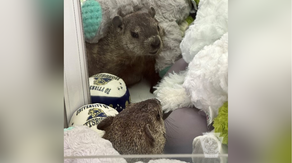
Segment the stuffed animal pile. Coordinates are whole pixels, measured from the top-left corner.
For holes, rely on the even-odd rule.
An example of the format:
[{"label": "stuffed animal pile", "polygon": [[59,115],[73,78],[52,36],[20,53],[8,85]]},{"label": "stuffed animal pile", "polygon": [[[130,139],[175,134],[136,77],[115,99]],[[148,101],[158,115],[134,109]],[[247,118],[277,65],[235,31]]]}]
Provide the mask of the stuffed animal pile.
[{"label": "stuffed animal pile", "polygon": [[228,144],[228,79],[228,0],[200,0],[198,6],[196,18],[189,27],[182,27],[183,23],[190,14],[192,0],[171,0],[167,1],[157,0],[84,0],[82,4],[83,25],[85,38],[87,42],[94,43],[106,35],[109,24],[114,16],[118,14],[123,15],[127,14],[145,7],[154,7],[156,11],[155,17],[165,32],[165,36],[163,39],[163,49],[157,60],[156,67],[156,71],[163,71],[173,64],[176,60],[182,57],[185,62],[188,63],[188,67],[179,73],[174,73],[167,76],[158,84],[154,93],[155,97],[160,100],[164,113],[170,112],[183,107],[195,107],[205,112],[207,117],[207,125],[215,127],[213,131],[196,138],[193,140],[194,153],[205,151],[205,147],[201,140],[212,140],[216,145],[217,149],[221,149],[221,144]]},{"label": "stuffed animal pile", "polygon": [[[197,12],[196,18],[186,31],[180,47],[184,61],[189,63],[187,69],[178,73],[174,73],[167,76],[158,84],[157,89],[154,93],[161,102],[164,112],[169,112],[184,107],[195,107],[205,112],[207,116],[207,122],[208,126],[212,126],[212,123],[218,115],[220,107],[228,101],[228,0],[200,0]],[[228,124],[222,126],[225,127],[218,130],[225,132],[219,137],[225,137],[228,132]],[[225,121],[218,121],[226,124],[228,114],[223,114]],[[212,131],[213,135],[217,131],[216,128],[223,125],[217,123],[215,127],[215,131]],[[221,143],[222,138],[218,138],[217,141]],[[223,140],[227,145],[226,138]]]}]

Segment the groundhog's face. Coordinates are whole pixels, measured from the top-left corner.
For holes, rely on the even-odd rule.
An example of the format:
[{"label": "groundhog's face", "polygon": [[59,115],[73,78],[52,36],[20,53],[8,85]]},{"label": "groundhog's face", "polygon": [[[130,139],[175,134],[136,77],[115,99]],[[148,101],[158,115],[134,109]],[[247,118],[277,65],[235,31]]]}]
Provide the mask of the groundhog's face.
[{"label": "groundhog's face", "polygon": [[130,54],[137,55],[157,55],[161,51],[163,43],[162,44],[163,29],[159,26],[158,21],[154,18],[155,14],[154,7],[146,11],[138,11],[130,14],[123,17],[117,15],[113,20],[113,24],[117,32],[117,40],[120,40],[121,46],[123,46],[126,51]]}]

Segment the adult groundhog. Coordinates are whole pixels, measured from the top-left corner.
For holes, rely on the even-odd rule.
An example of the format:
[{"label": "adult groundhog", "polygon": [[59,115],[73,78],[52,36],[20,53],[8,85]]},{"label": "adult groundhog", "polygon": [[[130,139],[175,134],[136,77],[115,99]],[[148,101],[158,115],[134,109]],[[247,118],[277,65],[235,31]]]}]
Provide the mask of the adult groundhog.
[{"label": "adult groundhog", "polygon": [[[127,106],[128,107],[114,117],[108,117],[100,122],[97,127],[98,129],[106,131],[103,137],[112,143],[114,148],[121,154],[162,154],[166,140],[165,135],[165,130],[163,117],[162,112],[161,105],[159,101],[155,99],[149,99],[138,103],[134,103]],[[126,159],[130,162],[134,162],[142,159]]]},{"label": "adult groundhog", "polygon": [[155,70],[156,57],[157,57],[161,50],[163,45],[161,37],[163,36],[163,31],[159,26],[158,21],[154,18],[155,14],[154,7],[149,9],[143,9],[124,16],[115,16],[112,20],[108,34],[97,43],[94,44],[86,43],[87,53],[87,59],[89,76],[104,72],[116,75],[124,80],[127,86],[130,86],[139,82],[143,77],[147,80],[150,81],[151,87],[157,84],[160,78],[158,74]]}]

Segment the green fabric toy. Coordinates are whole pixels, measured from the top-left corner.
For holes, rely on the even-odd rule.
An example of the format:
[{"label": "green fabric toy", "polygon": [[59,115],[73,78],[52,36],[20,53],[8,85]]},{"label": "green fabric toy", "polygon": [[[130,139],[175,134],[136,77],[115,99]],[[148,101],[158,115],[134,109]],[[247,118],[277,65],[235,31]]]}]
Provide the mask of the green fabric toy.
[{"label": "green fabric toy", "polygon": [[82,2],[82,17],[83,23],[84,35],[86,39],[91,39],[96,36],[96,32],[98,29],[102,20],[102,9],[98,1],[92,0],[89,0]]},{"label": "green fabric toy", "polygon": [[215,130],[215,133],[220,133],[220,136],[224,138],[223,139],[222,144],[228,144],[228,102],[226,102],[219,108],[219,112],[218,115],[214,120],[213,126]]}]

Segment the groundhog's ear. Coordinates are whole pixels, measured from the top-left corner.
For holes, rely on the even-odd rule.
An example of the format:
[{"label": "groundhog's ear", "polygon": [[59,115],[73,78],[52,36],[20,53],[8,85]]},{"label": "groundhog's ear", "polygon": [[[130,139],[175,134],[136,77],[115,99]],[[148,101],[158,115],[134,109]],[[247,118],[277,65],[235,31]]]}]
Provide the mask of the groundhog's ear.
[{"label": "groundhog's ear", "polygon": [[156,13],[155,9],[152,7],[151,7],[148,12],[152,17],[154,17]]},{"label": "groundhog's ear", "polygon": [[117,28],[115,29],[121,30],[119,31],[123,30],[124,25],[123,24],[123,20],[121,16],[115,16],[112,21],[112,22],[114,26],[115,27]]},{"label": "groundhog's ear", "polygon": [[106,118],[100,122],[97,126],[97,129],[104,130],[112,124],[114,117],[108,117]]},{"label": "groundhog's ear", "polygon": [[148,124],[147,123],[144,127],[145,133],[148,138],[148,140],[151,145],[151,146],[155,146],[154,145],[155,140],[150,129],[150,125]]}]

